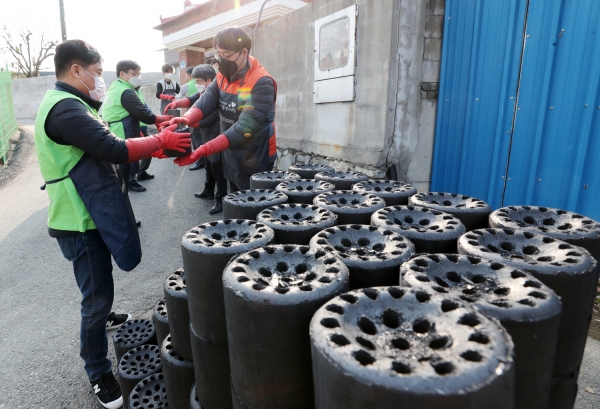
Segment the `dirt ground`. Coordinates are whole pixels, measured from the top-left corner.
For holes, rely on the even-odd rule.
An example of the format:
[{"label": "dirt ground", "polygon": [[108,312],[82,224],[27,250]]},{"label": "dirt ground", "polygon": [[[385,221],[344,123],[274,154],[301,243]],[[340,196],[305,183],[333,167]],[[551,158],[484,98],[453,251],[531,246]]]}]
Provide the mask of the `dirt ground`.
[{"label": "dirt ground", "polygon": [[600,341],[600,284],[597,289],[597,296],[595,302],[592,319],[588,336],[595,339]]}]

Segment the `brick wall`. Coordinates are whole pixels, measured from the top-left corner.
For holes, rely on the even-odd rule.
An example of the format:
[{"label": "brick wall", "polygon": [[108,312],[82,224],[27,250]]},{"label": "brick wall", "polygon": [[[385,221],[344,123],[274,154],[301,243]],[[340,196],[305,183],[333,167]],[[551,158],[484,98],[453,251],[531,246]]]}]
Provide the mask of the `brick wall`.
[{"label": "brick wall", "polygon": [[437,99],[438,97],[440,66],[444,18],[445,0],[428,0],[427,14],[425,24],[423,55],[423,64],[421,90],[421,97],[424,99]]},{"label": "brick wall", "polygon": [[180,75],[180,84],[184,84],[187,82],[185,73],[188,68],[194,66],[204,63],[204,52],[192,50],[183,50],[179,52],[179,61],[186,60],[186,68],[181,70]]}]

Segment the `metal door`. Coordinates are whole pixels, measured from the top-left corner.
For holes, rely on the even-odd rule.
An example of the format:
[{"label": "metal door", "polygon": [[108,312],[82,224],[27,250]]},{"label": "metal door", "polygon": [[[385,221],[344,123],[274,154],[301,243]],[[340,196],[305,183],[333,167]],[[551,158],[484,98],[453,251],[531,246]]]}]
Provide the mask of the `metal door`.
[{"label": "metal door", "polygon": [[600,198],[600,41],[600,2],[592,0],[517,0],[502,2],[479,0],[447,0],[441,77],[431,190],[460,192],[487,200],[493,208],[514,204],[542,205],[577,211],[600,220],[600,206],[595,205]]}]

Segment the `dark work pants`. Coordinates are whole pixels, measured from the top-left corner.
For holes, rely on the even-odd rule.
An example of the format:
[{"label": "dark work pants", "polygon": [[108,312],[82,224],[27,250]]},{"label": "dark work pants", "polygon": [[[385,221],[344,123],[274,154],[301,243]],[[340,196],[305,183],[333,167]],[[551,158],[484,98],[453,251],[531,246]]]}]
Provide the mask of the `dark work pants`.
[{"label": "dark work pants", "polygon": [[152,158],[147,158],[139,161],[133,162],[129,164],[129,175],[128,179],[131,184],[135,179],[138,174],[145,171],[149,168]]},{"label": "dark work pants", "polygon": [[[192,136],[191,134],[192,142],[192,147],[194,150],[201,146],[203,143],[202,144],[202,139],[200,131],[200,130],[199,126],[198,128],[189,128],[192,129]],[[197,162],[202,163],[208,162],[208,160],[204,158],[200,158]]]},{"label": "dark work pants", "polygon": [[215,162],[211,162],[211,161],[205,158],[205,163],[206,179],[204,191],[209,192],[214,192],[215,184],[217,189],[215,196],[216,199],[219,200],[227,194],[227,181],[224,176],[223,167],[223,160],[221,159]]},{"label": "dark work pants", "polygon": [[57,238],[58,243],[65,258],[72,262],[75,278],[82,295],[81,306],[80,345],[80,355],[84,362],[84,368],[90,380],[96,380],[102,375],[109,373],[112,369],[111,361],[107,358],[108,344],[106,330],[106,324],[113,302],[114,292],[111,255],[106,245],[97,230],[89,230],[83,233],[77,233]]},{"label": "dark work pants", "polygon": [[[231,193],[236,192],[240,190],[232,181],[229,181],[230,189],[230,191]],[[274,167],[275,161],[274,159],[273,161],[269,162],[269,166],[267,171],[272,171]]]}]

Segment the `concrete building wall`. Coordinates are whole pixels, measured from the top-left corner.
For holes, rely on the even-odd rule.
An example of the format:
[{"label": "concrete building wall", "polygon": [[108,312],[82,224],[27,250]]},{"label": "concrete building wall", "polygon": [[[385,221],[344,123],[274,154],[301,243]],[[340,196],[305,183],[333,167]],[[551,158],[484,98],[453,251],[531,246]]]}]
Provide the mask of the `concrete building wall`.
[{"label": "concrete building wall", "polygon": [[[277,112],[276,118],[279,156],[278,168],[285,169],[296,162],[328,164],[339,170],[356,170],[378,178],[384,177],[388,167],[393,164],[397,167],[400,179],[413,182],[421,190],[428,190],[429,184],[437,104],[437,89],[443,20],[444,0],[406,0],[384,1],[356,0],[315,0],[311,4],[257,30],[253,35],[253,48],[251,54],[257,57],[278,83]],[[355,85],[356,97],[354,101],[322,104],[313,104],[314,60],[314,21],[345,8],[357,3],[359,12],[357,30]]]},{"label": "concrete building wall", "polygon": [[[252,52],[274,77],[278,83],[277,112],[276,121],[279,147],[316,154],[340,160],[352,158],[352,162],[375,168],[383,166],[385,161],[383,150],[386,132],[389,127],[388,116],[390,93],[389,72],[390,50],[394,39],[390,32],[393,25],[395,2],[385,2],[365,0],[316,0],[312,3],[254,32]],[[313,104],[314,60],[314,21],[357,3],[359,10],[356,51],[357,55],[355,101],[321,104]]]},{"label": "concrete building wall", "polygon": [[[40,77],[12,80],[12,86],[13,102],[17,119],[35,118],[40,104],[47,90],[53,89],[57,78],[53,75]],[[156,83],[163,78],[162,73],[148,72],[150,73],[142,73],[142,82],[143,92],[147,103],[155,114],[160,110],[160,103],[156,96]],[[115,72],[108,72],[104,71],[103,76],[108,88],[116,78]]]}]

